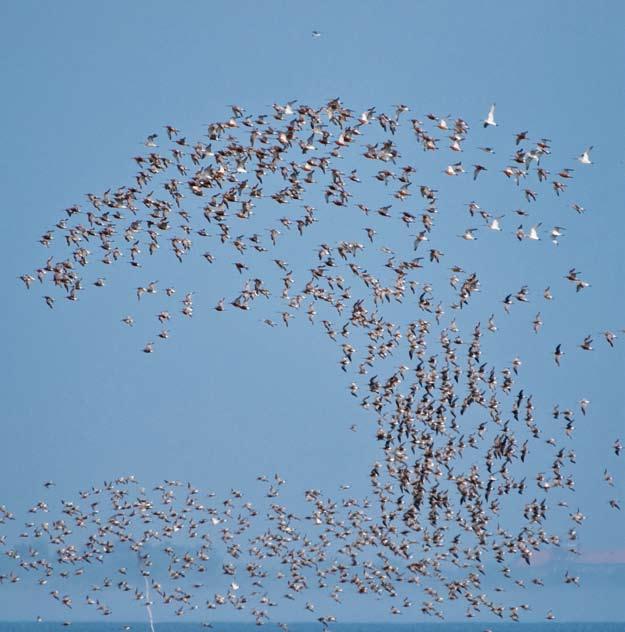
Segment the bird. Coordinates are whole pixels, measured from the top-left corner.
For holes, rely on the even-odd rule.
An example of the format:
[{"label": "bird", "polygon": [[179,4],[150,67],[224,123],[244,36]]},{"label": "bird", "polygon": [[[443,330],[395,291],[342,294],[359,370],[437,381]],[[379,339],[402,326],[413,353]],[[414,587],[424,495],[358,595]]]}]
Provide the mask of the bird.
[{"label": "bird", "polygon": [[582,349],[586,351],[591,351],[593,350],[592,343],[592,338],[589,334],[588,337],[587,335],[579,346]]},{"label": "bird", "polygon": [[589,165],[593,164],[593,163],[590,158],[590,153],[593,148],[593,146],[591,146],[586,149],[578,156],[577,160],[582,164]]},{"label": "bird", "polygon": [[497,217],[493,217],[490,222],[488,226],[491,230],[497,231],[501,231],[502,229],[500,221],[504,216],[501,216]]},{"label": "bird", "polygon": [[564,353],[561,349],[561,344],[558,344],[555,349],[554,354],[554,358],[557,366],[559,367],[560,365],[560,361]]},{"label": "bird", "polygon": [[527,238],[531,240],[539,240],[540,238],[538,234],[538,229],[542,223],[538,223],[538,224],[531,227],[529,233],[527,234]]},{"label": "bird", "polygon": [[487,170],[487,168],[482,165],[478,164],[474,165],[473,180],[477,180],[478,175],[482,172]]},{"label": "bird", "polygon": [[483,123],[484,128],[488,127],[489,126],[496,126],[497,124],[495,121],[495,104],[493,103],[490,107],[488,114]]},{"label": "bird", "polygon": [[466,240],[474,240],[478,239],[474,236],[474,232],[478,229],[474,228],[469,228],[465,230],[465,232],[461,235],[459,236]]}]

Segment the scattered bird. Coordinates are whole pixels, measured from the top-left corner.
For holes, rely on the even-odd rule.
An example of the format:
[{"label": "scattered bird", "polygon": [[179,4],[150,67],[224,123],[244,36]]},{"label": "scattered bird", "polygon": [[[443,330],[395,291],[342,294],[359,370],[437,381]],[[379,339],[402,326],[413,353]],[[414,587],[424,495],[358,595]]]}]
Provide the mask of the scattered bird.
[{"label": "scattered bird", "polygon": [[495,121],[495,104],[492,104],[490,108],[486,118],[483,123],[484,128],[488,127],[489,126],[496,126],[497,124]]},{"label": "scattered bird", "polygon": [[590,153],[593,148],[594,147],[590,146],[582,152],[582,154],[578,157],[578,161],[582,164],[584,164],[588,165],[593,164],[590,158]]},{"label": "scattered bird", "polygon": [[561,349],[561,344],[558,344],[555,349],[554,354],[554,358],[556,363],[559,368],[560,365],[560,361],[564,354],[564,353]]}]

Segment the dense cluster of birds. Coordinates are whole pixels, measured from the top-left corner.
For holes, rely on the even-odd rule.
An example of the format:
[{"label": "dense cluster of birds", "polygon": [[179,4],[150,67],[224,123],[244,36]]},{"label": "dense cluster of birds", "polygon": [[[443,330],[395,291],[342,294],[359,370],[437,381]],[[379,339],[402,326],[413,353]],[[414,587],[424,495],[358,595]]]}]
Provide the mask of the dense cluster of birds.
[{"label": "dense cluster of birds", "polygon": [[[62,301],[77,301],[87,287],[104,288],[108,279],[100,272],[88,282],[83,276],[94,259],[101,270],[117,264],[142,272],[145,262],[165,248],[181,264],[199,252],[196,262],[237,283],[231,296],[215,296],[205,311],[215,318],[258,310],[267,327],[285,326],[300,313],[338,346],[340,370],[353,376],[348,391],[373,418],[381,458],[368,468],[372,497],[358,500],[341,488],[338,500],[307,489],[310,512],[298,516],[277,501],[284,479],[259,477],[266,488],[267,508],[255,508],[238,489],[220,503],[189,483],[166,481],[149,492],[130,475],[80,492],[80,501],[62,501],[62,518],[47,520],[48,502],[39,501],[19,538],[27,553],[0,540],[14,567],[0,575],[6,585],[32,575],[69,612],[77,600],[62,583],[73,575],[93,573],[122,549],[136,556],[136,570],[121,566],[95,584],[83,599],[105,616],[111,613],[105,591],[121,590],[149,610],[157,601],[181,616],[197,610],[246,609],[258,624],[266,623],[281,601],[303,599],[303,608],[326,627],[336,620],[336,611],[320,610],[305,596],[309,587],[325,593],[339,605],[344,591],[384,597],[395,616],[416,605],[424,615],[443,618],[447,603],[464,601],[468,618],[489,614],[518,621],[528,603],[503,603],[504,586],[488,596],[481,579],[495,567],[505,583],[525,587],[517,571],[542,550],[559,546],[574,554],[584,514],[568,500],[575,487],[575,417],[588,413],[589,399],[554,404],[549,427],[540,423],[534,397],[520,383],[523,360],[518,356],[499,369],[487,360],[482,337],[497,333],[496,321],[524,304],[554,301],[556,278],[537,289],[524,285],[503,290],[499,316],[479,302],[484,277],[459,260],[467,242],[495,238],[554,247],[568,233],[531,210],[540,198],[558,201],[575,217],[586,211],[579,201],[567,197],[576,172],[593,165],[590,146],[567,164],[553,166],[552,141],[522,131],[508,135],[511,156],[499,165],[499,146],[477,147],[481,159],[470,166],[463,163],[471,126],[465,119],[429,114],[418,120],[403,103],[387,114],[372,108],[358,114],[334,99],[317,109],[294,102],[275,104],[269,114],[251,115],[236,105],[226,120],[208,125],[205,139],[194,143],[172,124],[146,138],[133,185],[87,195],[87,205],[72,205],[40,241],[48,249],[62,238],[67,253],[20,277],[26,286],[49,286],[42,298],[52,310]],[[467,228],[456,229],[458,212],[441,212],[438,188],[418,182],[417,152],[441,160],[441,178],[500,181],[517,200],[510,223],[475,200],[466,203]],[[138,349],[155,356],[170,337],[174,321],[197,316],[195,288],[175,288],[148,277],[136,287],[135,305],[162,300],[154,310],[155,334]],[[612,350],[622,330],[613,327],[581,336],[577,348],[555,341],[546,352],[556,371],[568,354],[593,352],[597,336]],[[560,273],[574,301],[591,286],[581,271],[572,266]],[[211,597],[204,594],[202,576],[220,566],[225,589]],[[318,238],[320,222],[331,225],[308,259],[295,239]],[[540,334],[545,307],[528,318],[528,331]],[[486,135],[498,126],[494,103],[482,122]],[[448,246],[436,245],[437,230],[454,232]],[[611,438],[614,459],[623,449],[619,438]],[[120,314],[121,324],[132,327],[137,316]],[[566,572],[561,581],[578,586],[580,578]],[[7,508],[0,508],[0,523],[15,517]],[[606,489],[613,489],[614,476],[604,469]],[[345,240],[330,239],[329,231],[350,233]],[[608,498],[611,508],[621,510],[618,497]],[[562,534],[549,526],[564,523],[569,525]],[[526,583],[542,586],[536,573]]]}]

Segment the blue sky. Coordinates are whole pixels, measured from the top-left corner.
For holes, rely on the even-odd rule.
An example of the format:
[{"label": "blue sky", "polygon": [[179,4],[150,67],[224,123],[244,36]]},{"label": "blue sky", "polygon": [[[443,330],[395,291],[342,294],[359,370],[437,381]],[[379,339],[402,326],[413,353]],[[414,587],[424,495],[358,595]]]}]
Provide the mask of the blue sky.
[{"label": "blue sky", "polygon": [[[149,333],[125,330],[118,322],[132,304],[120,289],[49,312],[37,294],[25,292],[16,277],[43,259],[37,239],[65,207],[82,199],[85,193],[128,182],[135,170],[130,158],[142,150],[142,139],[169,122],[199,137],[205,124],[228,116],[228,104],[237,103],[254,114],[291,99],[316,106],[336,96],[355,110],[406,103],[422,118],[426,112],[460,114],[476,127],[496,100],[501,139],[523,129],[552,138],[562,158],[571,159],[592,144],[596,163],[579,187],[589,211],[583,220],[570,216],[570,246],[564,239],[554,270],[577,266],[592,280],[593,300],[553,306],[551,338],[577,340],[602,327],[624,327],[622,285],[623,136],[620,124],[625,106],[625,82],[623,77],[625,5],[617,2],[522,3],[375,2],[257,3],[161,2],[47,3],[21,0],[0,5],[0,113],[3,123],[0,181],[3,193],[2,268],[3,307],[0,316],[5,338],[0,395],[3,424],[0,504],[25,506],[42,494],[41,481],[55,479],[59,497],[71,496],[80,487],[128,472],[147,482],[174,477],[220,491],[249,487],[258,473],[279,471],[288,481],[294,501],[306,487],[333,489],[343,481],[366,493],[366,465],[378,456],[365,420],[348,395],[334,347],[304,323],[269,331],[255,319],[194,319],[176,332],[176,342],[152,358],[138,352]],[[623,350],[600,354],[558,376],[537,362],[527,380],[570,396],[569,382],[581,383],[594,407],[588,421],[578,422],[583,445],[577,494],[593,510],[584,530],[588,550],[624,548],[622,519],[592,497],[612,440],[623,435]],[[540,272],[544,262],[539,258],[508,267],[521,278]],[[507,347],[493,351],[506,359],[516,352],[513,324]],[[625,616],[615,597],[605,606],[617,619]],[[494,267],[483,250],[475,265]],[[363,426],[356,434],[348,430],[353,422]]]}]

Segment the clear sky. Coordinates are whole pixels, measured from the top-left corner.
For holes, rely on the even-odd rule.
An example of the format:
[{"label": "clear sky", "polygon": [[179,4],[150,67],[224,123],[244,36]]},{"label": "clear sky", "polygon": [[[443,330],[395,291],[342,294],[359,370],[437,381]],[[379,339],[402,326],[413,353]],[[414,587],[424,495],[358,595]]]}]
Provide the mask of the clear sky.
[{"label": "clear sky", "polygon": [[[85,193],[130,182],[143,138],[170,122],[197,138],[206,123],[226,117],[233,102],[254,114],[291,99],[317,106],[335,96],[357,111],[374,104],[381,110],[405,102],[422,119],[426,112],[459,114],[477,126],[495,100],[500,124],[510,136],[523,128],[552,139],[570,161],[590,144],[596,164],[580,190],[589,209],[587,225],[571,214],[570,247],[564,239],[557,269],[578,266],[592,281],[593,301],[553,308],[554,336],[579,341],[587,332],[625,325],[622,286],[624,188],[623,115],[625,111],[625,4],[616,1],[574,2],[262,2],[37,2],[22,0],[0,2],[0,113],[3,124],[0,158],[0,184],[3,193],[1,242],[2,332],[0,504],[23,507],[41,496],[43,480],[55,479],[59,498],[73,496],[78,488],[129,472],[147,483],[173,477],[220,491],[248,487],[259,473],[279,471],[295,496],[308,487],[332,489],[343,482],[366,494],[368,464],[378,456],[370,432],[337,367],[336,349],[305,323],[270,331],[253,317],[246,320],[195,318],[177,331],[175,344],[149,358],[138,351],[148,337],[123,328],[119,321],[131,304],[118,289],[50,312],[37,294],[25,292],[17,277],[42,262],[45,253],[36,241],[66,206],[82,200]],[[536,365],[529,382],[552,384],[566,394],[568,380],[581,382],[594,407],[588,421],[579,422],[584,454],[577,494],[589,513],[583,547],[600,566],[604,550],[625,550],[623,519],[592,497],[612,441],[620,435],[625,442],[623,393],[624,355],[600,354],[558,377]],[[579,605],[568,594],[559,597],[575,618],[624,618],[622,587],[601,587],[604,600]],[[19,617],[26,601],[6,603],[0,590],[0,611]],[[363,424],[355,434],[349,430],[351,423]],[[529,275],[541,262],[526,264]]]}]

